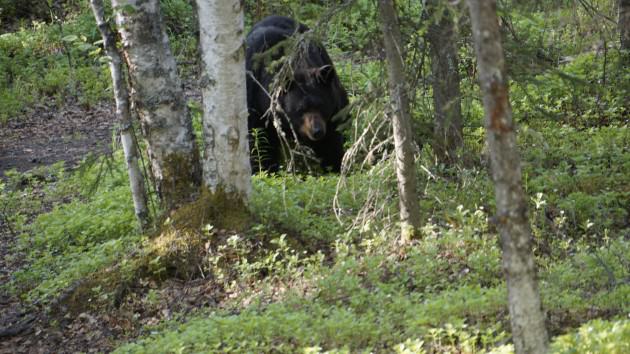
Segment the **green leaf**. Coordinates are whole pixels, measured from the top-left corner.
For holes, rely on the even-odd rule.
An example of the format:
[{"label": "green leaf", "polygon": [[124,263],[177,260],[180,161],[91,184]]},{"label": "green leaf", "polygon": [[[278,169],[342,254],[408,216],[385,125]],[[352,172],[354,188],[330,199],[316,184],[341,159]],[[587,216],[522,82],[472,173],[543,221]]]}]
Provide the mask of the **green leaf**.
[{"label": "green leaf", "polygon": [[99,56],[98,62],[102,64],[109,64],[110,60],[110,58],[106,56],[101,56],[100,58]]},{"label": "green leaf", "polygon": [[66,42],[70,43],[74,42],[78,40],[78,36],[76,35],[66,35],[68,36],[64,36],[61,40],[64,42]]},{"label": "green leaf", "polygon": [[97,48],[93,50],[88,53],[90,57],[91,56],[99,56],[101,54],[102,50],[101,48]]},{"label": "green leaf", "polygon": [[91,44],[85,43],[81,43],[83,44],[79,44],[77,47],[80,51],[85,52],[89,51],[93,49],[93,46]]}]

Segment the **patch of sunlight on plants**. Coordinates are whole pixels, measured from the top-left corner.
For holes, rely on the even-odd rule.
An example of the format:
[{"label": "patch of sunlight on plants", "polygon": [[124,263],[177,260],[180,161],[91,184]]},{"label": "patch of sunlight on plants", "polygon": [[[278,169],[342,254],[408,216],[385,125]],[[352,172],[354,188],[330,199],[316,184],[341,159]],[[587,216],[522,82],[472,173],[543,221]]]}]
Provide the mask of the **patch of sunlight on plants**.
[{"label": "patch of sunlight on plants", "polygon": [[[624,354],[630,352],[630,321],[626,320],[612,321],[605,321],[597,319],[584,324],[576,330],[566,334],[552,338],[549,352],[553,354],[574,354],[578,353],[607,354]],[[512,344],[494,348],[487,353],[489,354],[514,354],[514,348]]]},{"label": "patch of sunlight on plants", "polygon": [[581,326],[577,331],[554,338],[551,348],[551,353],[561,354],[584,353],[592,353],[621,354],[630,353],[630,321],[626,320],[612,321],[593,320]]}]

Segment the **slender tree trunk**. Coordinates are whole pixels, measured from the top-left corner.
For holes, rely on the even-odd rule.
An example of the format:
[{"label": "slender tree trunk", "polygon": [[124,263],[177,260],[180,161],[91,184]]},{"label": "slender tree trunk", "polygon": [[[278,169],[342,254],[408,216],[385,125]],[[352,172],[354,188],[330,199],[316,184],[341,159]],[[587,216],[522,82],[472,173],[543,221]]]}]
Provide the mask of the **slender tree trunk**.
[{"label": "slender tree trunk", "polygon": [[409,103],[403,62],[404,52],[397,16],[392,0],[378,0],[380,21],[388,64],[388,70],[394,139],[395,143],[396,166],[400,203],[400,212],[402,231],[402,242],[408,242],[421,225],[414,158],[413,142],[411,126],[411,117],[409,111]]},{"label": "slender tree trunk", "polygon": [[194,140],[191,121],[180,80],[177,74],[176,66],[163,25],[160,12],[159,0],[112,0],[118,28],[122,38],[136,105],[147,140],[150,159],[158,193],[164,206],[168,210],[190,199],[198,190],[200,183],[199,153]]},{"label": "slender tree trunk", "polygon": [[[626,51],[630,51],[630,0],[618,0],[618,27],[620,38],[621,49]],[[627,52],[626,55],[630,56]]]},{"label": "slender tree trunk", "polygon": [[201,82],[204,108],[203,125],[205,146],[202,166],[204,185],[214,193],[219,189],[227,194],[228,198],[247,204],[251,188],[251,169],[249,159],[246,86],[244,38],[243,4],[241,0],[208,1],[197,0],[197,7],[200,30],[200,46],[202,54],[202,71]]},{"label": "slender tree trunk", "polygon": [[516,353],[545,353],[548,348],[548,340],[536,277],[536,269],[531,247],[531,231],[527,211],[527,199],[522,187],[520,162],[508,94],[508,84],[496,10],[495,0],[467,0],[470,11],[480,84],[483,94],[483,99],[486,121],[486,133],[490,152],[492,175],[495,185],[497,217],[503,252],[503,266],[507,279],[509,309],[511,317],[511,326]]},{"label": "slender tree trunk", "polygon": [[429,43],[433,77],[432,82],[434,107],[435,111],[434,126],[434,141],[433,148],[439,160],[447,163],[457,161],[457,151],[463,147],[460,82],[459,71],[459,64],[454,26],[452,17],[444,2],[441,7],[438,0],[430,0],[428,6],[430,23],[427,34],[427,39]]},{"label": "slender tree trunk", "polygon": [[135,213],[139,223],[141,230],[145,230],[149,221],[149,214],[147,206],[147,197],[142,173],[138,163],[138,147],[134,138],[127,85],[122,72],[122,62],[120,54],[116,46],[116,40],[114,34],[109,25],[105,20],[103,0],[89,0],[100,32],[103,39],[105,51],[110,60],[109,66],[112,78],[116,107],[116,115],[121,124],[121,141],[126,161]]}]

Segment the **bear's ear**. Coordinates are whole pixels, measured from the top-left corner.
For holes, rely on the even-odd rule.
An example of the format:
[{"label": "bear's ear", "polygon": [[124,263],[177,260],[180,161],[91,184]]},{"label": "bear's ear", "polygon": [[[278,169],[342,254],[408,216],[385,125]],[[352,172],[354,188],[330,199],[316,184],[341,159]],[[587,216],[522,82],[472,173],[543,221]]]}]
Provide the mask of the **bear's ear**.
[{"label": "bear's ear", "polygon": [[312,76],[317,82],[322,83],[327,83],[331,80],[334,75],[334,69],[332,65],[325,65],[320,67],[311,69],[312,71]]},{"label": "bear's ear", "polygon": [[334,76],[334,69],[332,65],[323,65],[325,66],[303,69],[305,70],[295,70],[293,80],[300,85],[315,84],[325,84],[329,82]]}]

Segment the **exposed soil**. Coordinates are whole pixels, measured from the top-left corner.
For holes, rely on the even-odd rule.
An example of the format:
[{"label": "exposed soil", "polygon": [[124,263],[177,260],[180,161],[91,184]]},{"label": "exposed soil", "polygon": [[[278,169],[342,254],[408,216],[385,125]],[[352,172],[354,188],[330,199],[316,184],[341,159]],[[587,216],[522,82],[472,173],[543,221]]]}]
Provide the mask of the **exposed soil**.
[{"label": "exposed soil", "polygon": [[56,107],[38,106],[28,115],[11,120],[4,126],[0,126],[0,176],[5,176],[6,171],[13,169],[24,172],[33,168],[52,164],[59,161],[65,161],[67,167],[72,168],[89,153],[101,154],[108,151],[111,145],[112,130],[115,123],[113,107],[105,104],[86,108],[76,105],[69,105],[60,110]]},{"label": "exposed soil", "polygon": [[[12,307],[4,303],[0,304],[0,354],[29,353],[79,353],[110,352],[119,345],[142,334],[144,326],[157,324],[168,319],[183,319],[193,309],[216,307],[224,293],[211,282],[201,279],[186,282],[171,280],[159,285],[149,281],[141,281],[133,288],[119,307],[108,311],[103,309],[93,311],[87,310],[77,315],[61,315],[49,316],[44,310],[38,309],[23,310],[15,300]],[[150,290],[155,296],[146,296]]]}]

